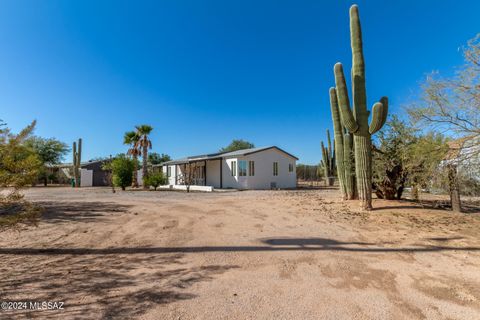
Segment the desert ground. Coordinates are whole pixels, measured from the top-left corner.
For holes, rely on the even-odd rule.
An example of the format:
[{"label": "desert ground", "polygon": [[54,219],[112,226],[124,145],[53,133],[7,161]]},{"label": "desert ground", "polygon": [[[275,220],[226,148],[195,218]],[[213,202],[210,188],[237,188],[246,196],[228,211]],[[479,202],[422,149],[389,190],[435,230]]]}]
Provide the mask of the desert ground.
[{"label": "desert ground", "polygon": [[360,212],[355,203],[340,202],[338,191],[333,189],[278,191],[255,191],[200,193],[131,191],[113,193],[107,188],[33,188],[26,191],[26,198],[46,207],[39,225],[0,232],[0,301],[59,301],[65,303],[63,310],[0,311],[0,319],[319,319],[480,319],[480,213],[454,214],[447,211],[406,201],[374,201],[374,212]]}]

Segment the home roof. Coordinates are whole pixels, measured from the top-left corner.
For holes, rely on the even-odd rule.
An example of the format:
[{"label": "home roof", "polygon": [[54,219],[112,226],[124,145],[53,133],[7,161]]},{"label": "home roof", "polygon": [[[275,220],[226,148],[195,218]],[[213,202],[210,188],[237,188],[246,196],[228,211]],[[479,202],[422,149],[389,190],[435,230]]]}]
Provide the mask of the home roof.
[{"label": "home roof", "polygon": [[252,148],[239,150],[228,152],[222,152],[200,155],[187,157],[164,162],[158,165],[159,166],[168,165],[183,164],[191,162],[221,159],[226,157],[243,156],[263,151],[270,149],[276,149],[285,154],[297,160],[298,158],[291,154],[283,150],[276,146],[268,146],[266,147]]}]

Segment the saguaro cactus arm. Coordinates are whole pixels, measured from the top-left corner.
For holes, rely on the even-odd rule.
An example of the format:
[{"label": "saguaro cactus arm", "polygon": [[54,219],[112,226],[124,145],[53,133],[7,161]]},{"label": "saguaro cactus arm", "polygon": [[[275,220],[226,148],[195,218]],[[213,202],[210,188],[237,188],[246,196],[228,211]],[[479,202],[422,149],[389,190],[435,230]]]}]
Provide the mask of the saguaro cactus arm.
[{"label": "saguaro cactus arm", "polygon": [[76,185],[77,187],[81,187],[81,163],[82,145],[82,140],[83,139],[79,138],[78,143],[78,147],[76,164],[77,166],[77,176]]},{"label": "saguaro cactus arm", "polygon": [[80,138],[79,137],[78,144],[77,160],[77,164],[80,168],[81,164],[81,160],[82,148],[82,139]]},{"label": "saguaro cactus arm", "polygon": [[372,109],[372,119],[369,128],[369,134],[373,134],[380,130],[383,126],[386,120],[388,112],[388,99],[385,97],[383,97],[380,102],[375,103]]},{"label": "saguaro cactus arm", "polygon": [[345,187],[345,180],[344,157],[344,147],[343,134],[344,128],[341,123],[340,114],[338,106],[338,101],[337,96],[336,89],[332,87],[329,90],[331,111],[334,130],[334,149],[335,161],[337,169],[337,174],[340,188],[344,199],[347,199],[347,191]]},{"label": "saguaro cactus arm", "polygon": [[[341,123],[340,116],[338,108],[338,103],[336,89],[332,86],[329,90],[330,97],[330,101],[332,116],[332,118],[334,126],[334,134],[341,133],[343,132],[341,130],[343,127]],[[337,133],[337,128],[340,129]]]},{"label": "saguaro cactus arm", "polygon": [[73,172],[75,176],[75,172],[77,164],[77,149],[76,142],[73,142],[73,146],[72,150],[73,156]]},{"label": "saguaro cactus arm", "polygon": [[330,131],[328,129],[326,130],[327,136],[328,149],[328,154],[331,155],[332,155],[332,147],[330,135]]},{"label": "saguaro cactus arm", "polygon": [[322,154],[324,165],[325,163],[325,168],[327,168],[328,163],[329,163],[327,150],[324,145],[323,141],[322,140],[321,145]]},{"label": "saguaro cactus arm", "polygon": [[335,82],[337,94],[338,103],[340,111],[342,123],[349,132],[354,133],[358,131],[359,127],[355,119],[350,107],[350,103],[342,64],[337,62],[334,67]]}]

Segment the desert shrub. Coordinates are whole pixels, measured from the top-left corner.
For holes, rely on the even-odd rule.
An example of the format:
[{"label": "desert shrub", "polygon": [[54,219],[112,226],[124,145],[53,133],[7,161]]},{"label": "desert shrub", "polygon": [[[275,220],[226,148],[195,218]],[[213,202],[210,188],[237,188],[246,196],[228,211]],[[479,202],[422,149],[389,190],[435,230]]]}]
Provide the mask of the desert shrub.
[{"label": "desert shrub", "polygon": [[42,162],[42,166],[39,172],[38,178],[43,182],[46,187],[48,180],[52,180],[52,176],[49,172],[48,167],[56,164],[61,163],[65,156],[70,150],[68,146],[64,143],[54,138],[48,138],[48,139],[36,136],[33,136],[28,138],[24,141],[23,145],[30,149],[37,155],[38,159]]},{"label": "desert shrub", "polygon": [[161,172],[156,172],[148,175],[148,176],[143,179],[145,185],[149,187],[151,186],[152,187],[156,190],[158,187],[158,186],[163,185],[167,183],[167,179],[165,175]]},{"label": "desert shrub", "polygon": [[40,217],[44,209],[42,208],[22,199],[17,200],[8,202],[0,205],[0,231],[11,228],[16,228],[20,225],[37,225]]},{"label": "desert shrub", "polygon": [[134,160],[123,155],[119,155],[114,159],[113,159],[111,163],[111,167],[113,178],[113,184],[116,186],[121,187],[122,190],[126,190],[124,189],[132,184],[132,176],[134,169]]},{"label": "desert shrub", "polygon": [[428,132],[422,132],[393,115],[378,134],[375,147],[373,167],[373,181],[374,187],[377,197],[390,200],[397,199],[401,199],[404,188],[409,185],[412,187],[412,197],[418,201],[418,192],[422,189],[429,189],[432,184],[432,177],[438,174],[441,162],[445,155],[448,147],[445,139],[441,134]]},{"label": "desert shrub", "polygon": [[24,141],[30,136],[35,126],[35,122],[31,122],[33,123],[18,134],[11,133],[9,129],[0,125],[0,228],[16,226],[19,222],[28,223],[35,223],[40,215],[40,209],[34,205],[24,200],[23,196],[20,192],[21,188],[32,184],[36,179],[41,168],[42,163],[36,154],[29,148],[24,145]]}]

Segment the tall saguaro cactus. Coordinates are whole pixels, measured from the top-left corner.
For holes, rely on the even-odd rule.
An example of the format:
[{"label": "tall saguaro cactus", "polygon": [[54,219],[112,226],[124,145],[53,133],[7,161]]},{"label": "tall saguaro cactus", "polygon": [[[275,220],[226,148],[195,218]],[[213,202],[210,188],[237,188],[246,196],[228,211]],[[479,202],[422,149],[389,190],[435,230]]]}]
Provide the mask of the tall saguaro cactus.
[{"label": "tall saguaro cactus", "polygon": [[336,88],[330,88],[329,92],[330,94],[330,103],[334,130],[335,158],[338,178],[341,192],[344,200],[350,200],[354,199],[356,195],[355,189],[355,177],[353,171],[353,151],[352,153],[353,143],[352,138],[350,134],[346,132],[341,122],[341,118],[338,103]]},{"label": "tall saguaro cactus", "polygon": [[80,173],[81,161],[82,143],[82,141],[81,137],[78,141],[78,151],[77,148],[77,143],[73,141],[73,174],[75,185],[75,187],[80,187],[80,177],[81,177]]},{"label": "tall saguaro cactus", "polygon": [[372,119],[370,125],[368,122],[370,112],[367,109],[365,78],[365,65],[364,61],[361,29],[357,4],[350,7],[350,25],[352,56],[352,72],[353,112],[350,107],[350,103],[344,74],[342,64],[340,63],[335,64],[334,71],[336,88],[342,124],[354,136],[355,164],[356,179],[359,199],[362,201],[362,208],[369,210],[372,208],[372,154],[371,135],[380,130],[385,123],[388,111],[388,100],[385,96],[379,102],[375,103],[372,109]]},{"label": "tall saguaro cactus", "polygon": [[[321,162],[321,165],[324,171],[327,186],[332,186],[334,182],[333,177],[335,173],[335,151],[332,151],[332,147],[329,130],[327,128],[327,140],[328,146],[327,148],[325,147],[323,142],[321,142],[322,155],[323,159]],[[334,145],[334,149],[336,150],[336,145]]]}]

